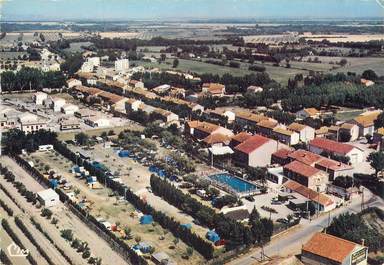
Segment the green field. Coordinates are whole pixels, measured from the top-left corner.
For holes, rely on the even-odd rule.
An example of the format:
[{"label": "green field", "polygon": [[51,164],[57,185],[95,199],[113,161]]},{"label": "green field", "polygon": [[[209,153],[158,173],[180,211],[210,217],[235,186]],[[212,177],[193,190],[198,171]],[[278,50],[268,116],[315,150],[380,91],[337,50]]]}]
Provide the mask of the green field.
[{"label": "green field", "polygon": [[350,110],[346,110],[342,112],[339,112],[335,115],[336,119],[343,121],[347,121],[353,119],[365,111],[357,109],[352,109]]},{"label": "green field", "polygon": [[[180,70],[182,71],[200,74],[207,73],[222,75],[226,73],[231,74],[235,76],[243,76],[247,74],[256,73],[256,72],[248,70],[249,63],[241,63],[241,68],[234,68],[226,66],[221,66],[198,61],[179,59],[179,64],[177,68],[172,68],[173,59],[166,59],[166,63],[152,63],[140,61],[132,61],[132,63],[146,67],[153,67],[158,68],[162,70]],[[295,75],[299,73],[308,73],[304,70],[299,70],[291,68],[277,67],[265,64],[266,71],[270,76],[273,79],[285,85],[287,84],[287,80]],[[261,63],[256,65],[262,65]]]}]

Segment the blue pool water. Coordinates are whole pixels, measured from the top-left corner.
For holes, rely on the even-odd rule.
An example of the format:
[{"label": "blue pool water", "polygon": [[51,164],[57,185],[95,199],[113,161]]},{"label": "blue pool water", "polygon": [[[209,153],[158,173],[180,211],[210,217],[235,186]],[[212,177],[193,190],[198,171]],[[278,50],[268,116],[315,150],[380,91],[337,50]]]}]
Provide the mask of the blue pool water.
[{"label": "blue pool water", "polygon": [[249,192],[257,190],[257,186],[253,184],[236,177],[230,174],[226,173],[219,173],[221,174],[217,174],[209,176],[209,178],[216,181],[220,183],[228,186],[237,192]]}]

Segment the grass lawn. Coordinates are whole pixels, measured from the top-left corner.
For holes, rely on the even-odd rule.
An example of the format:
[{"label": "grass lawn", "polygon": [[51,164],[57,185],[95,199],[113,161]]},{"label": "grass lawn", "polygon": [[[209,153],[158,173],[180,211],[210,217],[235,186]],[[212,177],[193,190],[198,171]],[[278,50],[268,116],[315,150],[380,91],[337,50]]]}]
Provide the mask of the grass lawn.
[{"label": "grass lawn", "polygon": [[352,119],[356,117],[365,111],[362,110],[347,110],[343,112],[339,112],[335,115],[337,119],[343,121],[347,121]]}]

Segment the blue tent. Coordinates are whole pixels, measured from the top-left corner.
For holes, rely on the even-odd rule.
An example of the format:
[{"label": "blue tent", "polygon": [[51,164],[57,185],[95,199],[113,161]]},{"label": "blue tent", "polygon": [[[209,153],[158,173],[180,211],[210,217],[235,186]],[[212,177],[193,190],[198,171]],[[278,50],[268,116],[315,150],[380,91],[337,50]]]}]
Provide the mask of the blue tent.
[{"label": "blue tent", "polygon": [[211,241],[214,242],[218,241],[220,240],[220,236],[213,230],[209,230],[206,235],[206,238]]},{"label": "blue tent", "polygon": [[80,173],[80,167],[79,166],[75,166],[72,168],[74,172],[79,173]]},{"label": "blue tent", "polygon": [[156,172],[156,174],[159,170],[156,166],[152,165],[150,166],[149,167],[149,171],[152,172]]},{"label": "blue tent", "polygon": [[130,151],[128,150],[122,150],[118,152],[118,156],[121,157],[129,157],[130,153]]},{"label": "blue tent", "polygon": [[140,219],[140,224],[151,224],[153,222],[153,218],[152,215],[143,215]]},{"label": "blue tent", "polygon": [[181,224],[181,226],[187,229],[191,229],[192,228],[192,224],[188,223],[186,224]]},{"label": "blue tent", "polygon": [[160,170],[156,173],[158,173],[159,177],[165,177],[166,175],[166,174],[165,170]]},{"label": "blue tent", "polygon": [[57,187],[58,185],[58,181],[55,179],[51,179],[50,181],[50,185],[52,189],[58,188]]}]

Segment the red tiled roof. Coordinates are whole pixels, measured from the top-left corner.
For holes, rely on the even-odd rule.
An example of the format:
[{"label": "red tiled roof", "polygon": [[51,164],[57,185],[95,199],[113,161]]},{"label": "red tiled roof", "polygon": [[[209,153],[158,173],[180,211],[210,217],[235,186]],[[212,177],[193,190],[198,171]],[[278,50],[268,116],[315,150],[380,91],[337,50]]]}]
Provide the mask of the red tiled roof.
[{"label": "red tiled roof", "polygon": [[230,139],[231,138],[226,135],[225,135],[218,133],[214,133],[216,134],[212,134],[203,139],[203,141],[207,144],[225,143],[229,143]]},{"label": "red tiled roof", "polygon": [[330,169],[334,171],[343,170],[348,170],[353,168],[352,166],[336,161],[331,159],[325,158],[322,159],[315,164],[326,169]]},{"label": "red tiled roof", "polygon": [[299,149],[289,154],[288,156],[294,160],[299,161],[307,165],[312,165],[317,162],[321,160],[323,157],[319,155],[305,150]]},{"label": "red tiled roof", "polygon": [[237,134],[232,137],[232,140],[234,140],[240,143],[242,143],[247,140],[251,137],[253,136],[250,133],[246,132],[241,132]]},{"label": "red tiled roof", "polygon": [[341,154],[346,154],[351,151],[355,147],[351,145],[347,144],[340,143],[335,141],[323,138],[316,138],[312,140],[311,140],[309,144],[329,152],[333,152]]},{"label": "red tiled roof", "polygon": [[279,149],[279,150],[272,154],[272,156],[277,157],[283,159],[287,159],[289,154],[293,151],[286,149]]},{"label": "red tiled roof", "polygon": [[254,135],[242,143],[235,147],[236,150],[246,154],[249,154],[263,145],[270,141],[272,141],[271,140],[267,138],[260,135]]},{"label": "red tiled roof", "polygon": [[320,204],[324,206],[328,206],[333,204],[334,202],[327,196],[323,194],[317,192],[297,182],[292,180],[289,180],[283,184],[284,187],[297,193],[308,199]]},{"label": "red tiled roof", "polygon": [[353,242],[349,241],[327,234],[318,232],[303,246],[302,250],[316,255],[318,256],[323,257],[336,262],[341,263],[346,259],[356,247],[361,246]]},{"label": "red tiled roof", "polygon": [[288,170],[295,173],[305,177],[309,178],[322,171],[318,169],[298,161],[292,161],[292,162],[284,166],[284,169]]}]

